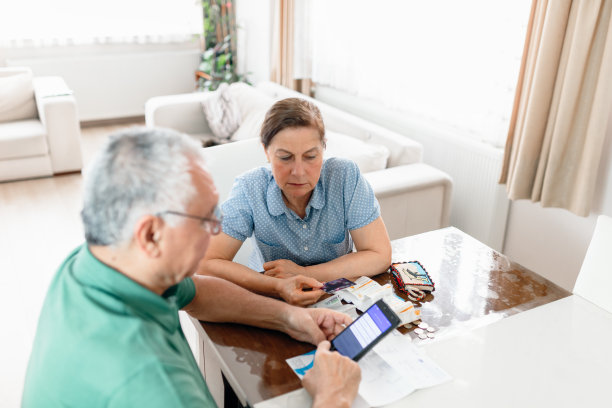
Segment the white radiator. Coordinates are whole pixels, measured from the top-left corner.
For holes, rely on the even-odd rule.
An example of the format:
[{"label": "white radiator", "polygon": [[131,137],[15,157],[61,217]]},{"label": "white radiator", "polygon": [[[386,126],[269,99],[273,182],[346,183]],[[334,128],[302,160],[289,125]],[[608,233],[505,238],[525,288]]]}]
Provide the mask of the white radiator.
[{"label": "white radiator", "polygon": [[54,75],[62,76],[68,85],[75,93],[80,121],[109,119],[144,115],[144,103],[149,97],[190,92],[195,88],[195,72],[199,63],[200,53],[198,49],[179,50],[143,51],[109,53],[45,56],[26,58],[14,58],[6,60],[6,66],[30,66],[35,76]]},{"label": "white radiator", "polygon": [[503,249],[504,238],[509,205],[505,192],[505,188],[497,183],[503,158],[503,150],[464,138],[456,137],[452,130],[439,126],[410,119],[398,112],[391,111],[375,103],[363,100],[349,94],[319,85],[316,89],[315,98],[391,129],[422,144],[424,148],[424,162],[449,174],[453,180],[453,193],[450,220],[451,224],[499,251]]}]

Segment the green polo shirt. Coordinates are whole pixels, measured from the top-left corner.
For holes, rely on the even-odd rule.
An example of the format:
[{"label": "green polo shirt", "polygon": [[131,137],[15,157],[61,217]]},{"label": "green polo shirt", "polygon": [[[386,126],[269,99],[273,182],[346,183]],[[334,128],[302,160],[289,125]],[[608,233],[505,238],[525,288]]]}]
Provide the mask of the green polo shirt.
[{"label": "green polo shirt", "polygon": [[213,407],[215,403],[199,370],[180,327],[178,311],[195,297],[195,285],[190,277],[159,296],[96,259],[85,245],[81,245],[64,261],[51,284],[42,309],[27,372],[22,403],[24,407]]}]

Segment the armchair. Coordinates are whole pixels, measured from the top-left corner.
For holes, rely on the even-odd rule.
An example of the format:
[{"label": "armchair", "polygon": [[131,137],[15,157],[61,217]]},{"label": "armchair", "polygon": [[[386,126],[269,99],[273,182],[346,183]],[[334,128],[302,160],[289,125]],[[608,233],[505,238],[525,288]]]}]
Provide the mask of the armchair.
[{"label": "armchair", "polygon": [[76,103],[71,91],[61,77],[33,77],[30,68],[14,67],[0,69],[0,182],[23,179],[50,176],[57,174],[80,171],[82,167],[82,159],[79,123],[77,113]]}]

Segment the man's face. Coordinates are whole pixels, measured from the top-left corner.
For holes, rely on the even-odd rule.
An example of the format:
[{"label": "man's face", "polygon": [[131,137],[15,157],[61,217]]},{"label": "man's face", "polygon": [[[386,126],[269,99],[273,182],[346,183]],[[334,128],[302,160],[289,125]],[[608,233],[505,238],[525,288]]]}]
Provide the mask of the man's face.
[{"label": "man's face", "polygon": [[[202,225],[201,221],[193,218],[184,218],[181,223],[173,227],[166,228],[164,241],[167,268],[173,285],[194,274],[197,270],[199,263],[204,256],[209,244],[211,234],[207,229],[207,225]],[[209,218],[214,218],[213,212],[218,202],[219,195],[215,187],[211,176],[198,165],[193,163],[190,173],[197,192],[195,196],[187,206],[185,212],[192,215]]]}]

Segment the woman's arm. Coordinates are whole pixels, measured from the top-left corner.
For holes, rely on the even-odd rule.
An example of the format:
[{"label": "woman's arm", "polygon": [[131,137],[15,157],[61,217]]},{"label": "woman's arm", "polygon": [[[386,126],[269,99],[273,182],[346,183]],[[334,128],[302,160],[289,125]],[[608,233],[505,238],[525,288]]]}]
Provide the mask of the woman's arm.
[{"label": "woman's arm", "polygon": [[[301,276],[293,276],[288,279],[280,279],[262,274],[245,266],[232,261],[234,257],[242,245],[241,241],[222,232],[212,237],[205,256],[200,264],[198,274],[220,277],[259,294],[282,298],[293,305],[308,305],[317,301],[322,294],[321,283],[311,277]],[[303,288],[312,289],[304,292]]]},{"label": "woman's arm", "polygon": [[288,260],[278,260],[265,263],[264,267],[266,275],[271,276],[285,277],[298,274],[312,277],[322,282],[344,277],[351,279],[363,276],[372,276],[385,271],[391,263],[391,246],[388,234],[382,218],[380,216],[369,224],[363,227],[350,231],[357,252],[353,252],[328,262],[312,266],[302,267]]}]

